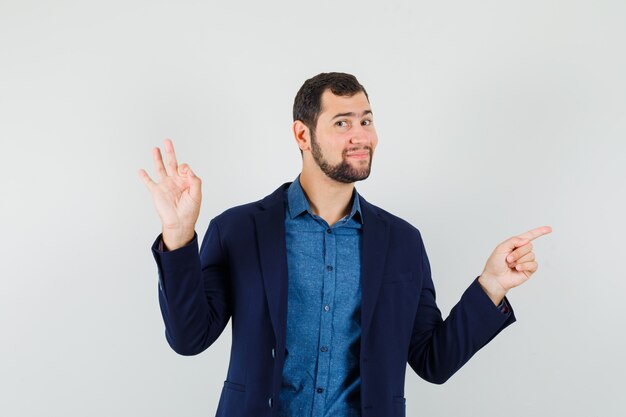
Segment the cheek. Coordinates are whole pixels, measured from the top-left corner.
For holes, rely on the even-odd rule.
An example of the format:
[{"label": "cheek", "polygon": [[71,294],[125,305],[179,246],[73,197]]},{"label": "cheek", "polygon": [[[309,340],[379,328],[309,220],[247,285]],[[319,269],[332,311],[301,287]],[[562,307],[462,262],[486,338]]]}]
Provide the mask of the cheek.
[{"label": "cheek", "polygon": [[350,143],[349,139],[339,138],[341,137],[336,137],[334,141],[328,144],[327,143],[326,151],[330,154],[337,155],[339,159],[342,157],[342,153],[348,148],[350,147]]},{"label": "cheek", "polygon": [[372,149],[373,149],[377,146],[378,140],[377,135],[374,133],[372,136],[370,141]]}]

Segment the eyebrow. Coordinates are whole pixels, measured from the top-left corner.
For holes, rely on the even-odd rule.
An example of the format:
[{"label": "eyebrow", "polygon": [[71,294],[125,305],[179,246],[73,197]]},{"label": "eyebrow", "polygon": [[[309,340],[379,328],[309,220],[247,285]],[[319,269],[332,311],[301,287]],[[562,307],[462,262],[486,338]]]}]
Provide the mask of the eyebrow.
[{"label": "eyebrow", "polygon": [[[335,115],[331,120],[333,120],[340,117],[355,117],[357,116],[356,113],[352,112],[349,112],[345,113],[340,113]],[[373,116],[373,112],[370,110],[366,110],[362,113],[361,117],[362,117],[369,114]]]}]

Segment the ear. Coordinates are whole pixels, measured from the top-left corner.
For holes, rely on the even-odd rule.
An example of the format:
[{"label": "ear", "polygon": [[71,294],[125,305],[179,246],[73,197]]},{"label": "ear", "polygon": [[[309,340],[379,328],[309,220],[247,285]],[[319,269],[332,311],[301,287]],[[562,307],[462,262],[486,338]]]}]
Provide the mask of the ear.
[{"label": "ear", "polygon": [[301,151],[305,151],[310,150],[310,131],[308,127],[300,120],[295,120],[292,127],[295,140],[297,144]]}]

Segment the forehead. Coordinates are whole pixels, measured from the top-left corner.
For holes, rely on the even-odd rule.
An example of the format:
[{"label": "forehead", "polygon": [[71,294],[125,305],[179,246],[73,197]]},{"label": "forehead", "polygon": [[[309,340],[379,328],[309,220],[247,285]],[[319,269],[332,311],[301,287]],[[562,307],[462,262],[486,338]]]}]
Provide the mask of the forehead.
[{"label": "forehead", "polygon": [[353,112],[357,114],[361,114],[366,110],[371,110],[370,105],[367,98],[363,92],[359,92],[351,96],[338,96],[334,94],[328,89],[324,91],[321,97],[321,105],[320,118],[324,117],[328,117],[332,118],[336,113],[346,113]]}]

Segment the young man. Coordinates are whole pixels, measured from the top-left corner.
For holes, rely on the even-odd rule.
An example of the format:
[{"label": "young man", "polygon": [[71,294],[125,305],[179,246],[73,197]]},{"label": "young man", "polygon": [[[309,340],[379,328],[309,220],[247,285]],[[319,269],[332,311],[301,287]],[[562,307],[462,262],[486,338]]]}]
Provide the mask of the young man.
[{"label": "young man", "polygon": [[211,221],[199,251],[195,227],[201,203],[201,181],[186,164],[178,165],[172,143],[166,139],[167,169],[157,147],[153,152],[159,183],[154,183],[143,169],[139,173],[150,191],[164,228],[152,248],[159,272],[159,299],[169,345],[181,355],[194,355],[203,351],[217,339],[232,316],[232,345],[230,363],[216,416],[291,416],[405,416],[404,380],[407,362],[418,375],[432,383],[443,383],[474,354],[516,318],[505,296],[508,290],[526,281],[538,268],[530,241],[552,231],[547,225],[511,238],[496,246],[482,273],[471,284],[444,322],[436,303],[429,263],[419,231],[408,223],[367,202],[354,188],[354,182],[368,178],[378,139],[367,93],[352,74],[322,73],[306,81],[295,98],[293,132],[303,160],[302,172],[294,182],[284,184],[263,200],[229,209]]}]

